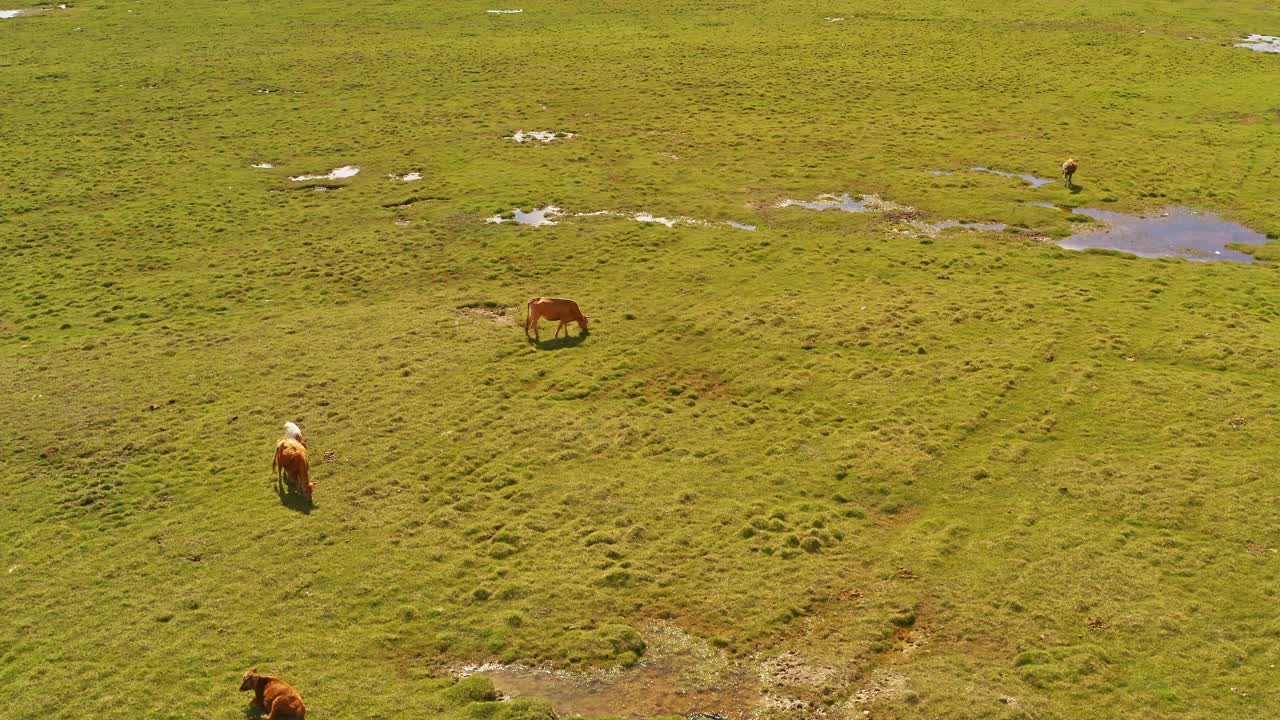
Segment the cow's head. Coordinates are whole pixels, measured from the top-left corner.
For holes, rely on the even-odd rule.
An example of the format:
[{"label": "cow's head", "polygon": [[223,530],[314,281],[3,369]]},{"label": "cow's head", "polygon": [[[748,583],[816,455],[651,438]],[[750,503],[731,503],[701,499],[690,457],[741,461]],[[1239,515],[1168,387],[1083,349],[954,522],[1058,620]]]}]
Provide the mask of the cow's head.
[{"label": "cow's head", "polygon": [[241,691],[252,690],[256,689],[257,683],[260,676],[256,673],[256,668],[249,671],[244,674],[239,690]]},{"label": "cow's head", "polygon": [[589,319],[587,315],[582,315],[580,319],[577,322],[580,328],[584,332],[588,332],[588,323]]}]

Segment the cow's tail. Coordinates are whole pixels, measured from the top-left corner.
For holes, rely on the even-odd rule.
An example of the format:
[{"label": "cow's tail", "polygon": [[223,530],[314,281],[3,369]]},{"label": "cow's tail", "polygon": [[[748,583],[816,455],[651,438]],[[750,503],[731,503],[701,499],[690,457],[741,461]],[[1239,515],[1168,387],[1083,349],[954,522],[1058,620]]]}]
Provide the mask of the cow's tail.
[{"label": "cow's tail", "polygon": [[275,443],[275,456],[271,458],[271,469],[278,480],[284,471],[284,439],[282,438],[279,443]]}]

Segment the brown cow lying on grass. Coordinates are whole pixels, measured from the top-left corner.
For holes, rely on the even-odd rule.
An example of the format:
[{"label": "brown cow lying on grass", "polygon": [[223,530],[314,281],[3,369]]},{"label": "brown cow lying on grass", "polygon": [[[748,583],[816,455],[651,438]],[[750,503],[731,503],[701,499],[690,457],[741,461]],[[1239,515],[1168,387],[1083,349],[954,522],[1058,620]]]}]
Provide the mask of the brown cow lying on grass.
[{"label": "brown cow lying on grass", "polygon": [[277,443],[272,468],[277,474],[277,482],[288,481],[293,488],[302,494],[309,500],[312,496],[313,486],[309,478],[309,457],[307,447],[299,441],[287,437],[280,439]]},{"label": "brown cow lying on grass", "polygon": [[259,675],[255,669],[245,673],[239,691],[254,690],[252,705],[266,712],[265,720],[274,720],[286,716],[305,718],[305,707],[299,693],[285,682],[275,677]]},{"label": "brown cow lying on grass", "polygon": [[536,341],[540,341],[540,337],[538,325],[540,318],[559,322],[554,338],[558,336],[562,329],[568,338],[568,322],[576,321],[583,333],[587,333],[588,323],[588,318],[583,314],[575,301],[568,299],[540,297],[531,299],[527,305],[527,315],[525,323],[525,333],[528,338],[530,325],[533,327]]}]

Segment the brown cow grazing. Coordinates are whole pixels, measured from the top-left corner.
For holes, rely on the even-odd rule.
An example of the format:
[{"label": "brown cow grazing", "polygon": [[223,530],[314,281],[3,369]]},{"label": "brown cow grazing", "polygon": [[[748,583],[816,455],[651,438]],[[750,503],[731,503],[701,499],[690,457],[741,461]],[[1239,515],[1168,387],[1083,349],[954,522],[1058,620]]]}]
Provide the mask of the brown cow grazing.
[{"label": "brown cow grazing", "polygon": [[254,690],[252,705],[267,713],[263,720],[276,720],[282,717],[289,716],[301,719],[305,717],[305,707],[299,693],[285,682],[275,677],[259,675],[255,669],[245,673],[239,691]]},{"label": "brown cow grazing", "polygon": [[277,473],[277,482],[287,480],[294,489],[301,493],[308,499],[312,497],[313,486],[309,478],[309,458],[307,448],[301,443],[291,438],[281,438],[277,443],[272,469]]},{"label": "brown cow grazing", "polygon": [[1078,165],[1076,159],[1068,159],[1062,166],[1062,175],[1066,183],[1070,186],[1072,185],[1072,178],[1074,173],[1077,169]]},{"label": "brown cow grazing", "polygon": [[568,323],[575,320],[584,334],[588,330],[588,317],[583,314],[575,301],[567,299],[543,297],[531,299],[527,305],[527,315],[525,323],[525,333],[528,338],[530,325],[534,328],[535,340],[540,341],[540,337],[538,325],[540,318],[559,322],[555,335],[557,337],[562,329],[568,338]]}]

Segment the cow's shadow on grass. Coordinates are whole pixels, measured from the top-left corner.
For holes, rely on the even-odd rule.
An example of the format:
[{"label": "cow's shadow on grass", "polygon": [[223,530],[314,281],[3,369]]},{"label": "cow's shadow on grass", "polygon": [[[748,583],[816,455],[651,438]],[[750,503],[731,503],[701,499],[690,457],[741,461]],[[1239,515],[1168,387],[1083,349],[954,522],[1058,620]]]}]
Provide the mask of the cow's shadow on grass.
[{"label": "cow's shadow on grass", "polygon": [[1069,181],[1068,186],[1069,192],[1073,194],[1079,194],[1085,187]]},{"label": "cow's shadow on grass", "polygon": [[532,338],[527,339],[529,343],[539,350],[557,350],[579,346],[585,341],[589,334],[585,332],[572,336],[565,336],[544,341],[537,341]]},{"label": "cow's shadow on grass", "polygon": [[301,494],[293,490],[291,486],[283,481],[277,480],[275,487],[276,492],[282,504],[287,508],[305,514],[310,514],[314,506],[312,501]]}]

